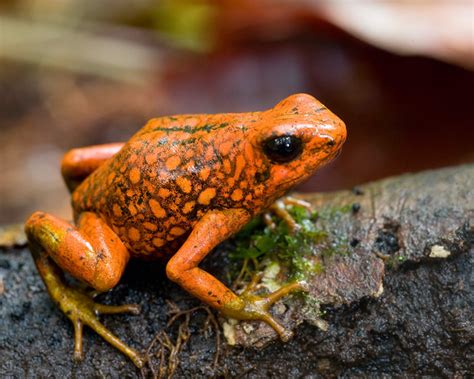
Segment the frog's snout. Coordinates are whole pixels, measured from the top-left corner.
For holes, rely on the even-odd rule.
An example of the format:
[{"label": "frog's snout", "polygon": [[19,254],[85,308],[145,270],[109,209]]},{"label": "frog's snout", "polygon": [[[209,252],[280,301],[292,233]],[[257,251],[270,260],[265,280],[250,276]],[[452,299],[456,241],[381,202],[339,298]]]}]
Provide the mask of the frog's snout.
[{"label": "frog's snout", "polygon": [[321,134],[325,136],[327,140],[325,142],[325,147],[328,151],[332,151],[334,157],[338,156],[344,143],[346,139],[347,133],[346,127],[344,122],[336,116],[330,112],[330,118],[331,122],[328,124],[326,124],[321,132]]}]

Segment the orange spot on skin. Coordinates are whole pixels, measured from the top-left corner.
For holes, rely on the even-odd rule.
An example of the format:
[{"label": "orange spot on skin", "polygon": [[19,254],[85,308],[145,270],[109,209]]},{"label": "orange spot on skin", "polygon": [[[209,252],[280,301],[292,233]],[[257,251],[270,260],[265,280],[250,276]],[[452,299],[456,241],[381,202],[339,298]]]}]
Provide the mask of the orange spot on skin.
[{"label": "orange spot on skin", "polygon": [[138,158],[137,154],[132,154],[129,158],[129,162],[132,163],[134,163],[137,159]]},{"label": "orange spot on skin", "polygon": [[118,204],[114,204],[112,209],[115,216],[118,217],[122,217],[122,212],[120,206]]},{"label": "orange spot on skin", "polygon": [[161,207],[160,203],[153,199],[152,198],[149,202],[150,207],[155,217],[160,218],[164,218],[166,215],[166,211]]},{"label": "orange spot on skin", "polygon": [[228,178],[227,181],[229,187],[233,187],[235,184],[235,179],[233,178]]},{"label": "orange spot on skin", "polygon": [[133,227],[128,230],[128,235],[131,240],[136,242],[140,240],[140,234],[139,230]]},{"label": "orange spot on skin", "polygon": [[137,210],[135,206],[132,204],[131,203],[128,207],[130,214],[133,216],[137,214]]},{"label": "orange spot on skin", "polygon": [[185,158],[188,159],[194,156],[195,154],[193,150],[194,149],[188,149],[185,154]]},{"label": "orange spot on skin", "polygon": [[173,225],[178,223],[178,221],[176,217],[171,217],[166,221],[168,221],[168,225]]},{"label": "orange spot on skin", "polygon": [[226,155],[228,155],[231,149],[233,144],[232,141],[227,141],[220,144],[218,149],[221,154],[225,156]]},{"label": "orange spot on skin", "polygon": [[126,195],[129,197],[133,197],[135,193],[134,192],[133,190],[129,189],[126,191]]},{"label": "orange spot on skin", "polygon": [[214,188],[207,188],[201,192],[198,198],[198,202],[203,205],[209,205],[211,200],[216,196],[216,189]]},{"label": "orange spot on skin", "polygon": [[186,214],[192,211],[195,205],[195,201],[190,201],[186,203],[185,202],[184,208],[183,206],[182,212]]},{"label": "orange spot on skin", "polygon": [[239,188],[246,189],[248,186],[248,182],[246,181],[241,181],[239,186],[241,187]]},{"label": "orange spot on skin", "polygon": [[146,250],[148,256],[151,253],[155,252],[155,249],[151,246],[147,246],[149,245],[145,246],[145,250]]},{"label": "orange spot on skin", "polygon": [[165,163],[166,167],[169,171],[173,170],[177,168],[181,162],[181,161],[180,157],[176,156],[171,156],[173,157],[168,158]]},{"label": "orange spot on skin", "polygon": [[234,178],[237,179],[239,178],[244,167],[246,163],[245,159],[242,155],[238,155],[236,159],[235,168]]},{"label": "orange spot on skin", "polygon": [[143,184],[150,193],[153,193],[155,190],[155,186],[150,182],[146,180],[143,183]]},{"label": "orange spot on skin", "polygon": [[232,168],[231,164],[229,160],[224,160],[223,163],[224,172],[228,175],[231,173],[232,169]]},{"label": "orange spot on skin", "polygon": [[235,201],[240,201],[243,197],[243,193],[241,189],[235,189],[231,195],[231,199]]},{"label": "orange spot on skin", "polygon": [[110,185],[113,183],[113,179],[114,179],[116,175],[115,172],[113,172],[109,174],[107,178],[107,184]]},{"label": "orange spot on skin", "polygon": [[209,146],[206,151],[205,155],[205,159],[206,161],[210,161],[215,156],[214,149],[212,146]]},{"label": "orange spot on skin", "polygon": [[125,203],[125,195],[119,190],[117,190],[116,193],[117,198],[119,199],[121,203]]},{"label": "orange spot on skin", "polygon": [[186,231],[183,228],[179,227],[173,227],[172,229],[171,227],[170,234],[171,234],[175,236],[179,236],[183,235]]},{"label": "orange spot on skin", "polygon": [[253,162],[254,158],[254,151],[252,146],[250,143],[246,143],[244,148],[244,152],[245,158],[248,162]]},{"label": "orange spot on skin", "polygon": [[188,170],[192,170],[194,168],[195,164],[196,163],[192,160],[191,160],[185,165],[185,169]]},{"label": "orange spot on skin", "polygon": [[129,177],[130,181],[134,184],[137,184],[140,180],[140,173],[139,169],[134,167],[130,170]]},{"label": "orange spot on skin", "polygon": [[163,198],[166,198],[171,195],[171,191],[165,188],[160,188],[158,191],[158,195]]},{"label": "orange spot on skin", "polygon": [[157,226],[154,224],[149,222],[145,222],[142,224],[145,229],[146,227],[146,229],[151,231],[155,231],[157,230]]},{"label": "orange spot on skin", "polygon": [[164,239],[160,238],[154,238],[152,241],[153,245],[157,247],[163,247],[161,246],[165,245],[166,241]]},{"label": "orange spot on skin", "polygon": [[145,159],[147,163],[151,165],[155,163],[156,163],[157,159],[157,154],[149,154],[145,156]]},{"label": "orange spot on skin", "polygon": [[176,179],[176,182],[177,184],[184,193],[190,193],[192,189],[192,185],[190,180],[184,177],[180,177]]},{"label": "orange spot on skin", "polygon": [[263,185],[258,185],[260,186],[255,186],[255,188],[253,190],[254,193],[257,198],[261,196],[263,193],[263,189],[264,191]]},{"label": "orange spot on skin", "polygon": [[209,177],[210,172],[210,168],[206,167],[201,170],[199,174],[200,179],[204,181]]}]

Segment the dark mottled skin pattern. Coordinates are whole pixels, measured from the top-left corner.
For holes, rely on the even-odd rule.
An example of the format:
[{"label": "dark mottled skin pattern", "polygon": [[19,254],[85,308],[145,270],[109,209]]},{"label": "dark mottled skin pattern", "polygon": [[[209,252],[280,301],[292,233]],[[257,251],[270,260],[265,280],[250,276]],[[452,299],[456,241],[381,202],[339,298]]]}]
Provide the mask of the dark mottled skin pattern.
[{"label": "dark mottled skin pattern", "polygon": [[[155,122],[151,122],[127,143],[118,154],[89,177],[73,194],[75,215],[88,209],[101,215],[112,227],[129,249],[136,254],[165,253],[172,253],[183,243],[193,226],[209,209],[236,208],[244,208],[253,214],[257,209],[255,198],[264,192],[265,166],[260,167],[260,172],[257,176],[257,166],[247,167],[246,161],[255,159],[251,152],[245,155],[245,139],[246,128],[242,125],[231,125],[220,122],[219,118],[210,116],[198,125],[194,132],[182,127],[169,125],[169,131],[162,130]],[[225,141],[230,147],[220,151],[216,147],[215,138],[218,138],[221,146]],[[188,122],[191,127],[197,119],[190,116]],[[199,196],[206,188],[208,192],[207,201],[205,195]],[[221,133],[215,131],[219,128],[227,129]],[[201,130],[198,128],[207,125],[211,127]],[[137,167],[142,167],[138,173],[133,171]],[[132,228],[138,232],[129,232]]]}]

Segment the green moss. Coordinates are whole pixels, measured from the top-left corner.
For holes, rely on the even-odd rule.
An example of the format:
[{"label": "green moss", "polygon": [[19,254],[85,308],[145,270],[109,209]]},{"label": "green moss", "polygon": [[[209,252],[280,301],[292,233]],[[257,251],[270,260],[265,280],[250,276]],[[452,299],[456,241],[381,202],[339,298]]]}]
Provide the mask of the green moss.
[{"label": "green moss", "polygon": [[251,260],[254,264],[256,271],[264,270],[267,265],[276,262],[282,267],[287,280],[306,280],[315,275],[319,275],[324,272],[326,263],[336,255],[347,255],[351,251],[346,239],[323,229],[324,222],[318,222],[319,218],[337,217],[341,214],[350,212],[351,206],[326,209],[322,212],[309,212],[304,208],[297,205],[286,208],[299,227],[294,233],[290,233],[287,223],[281,218],[273,217],[274,228],[265,225],[261,218],[254,219],[238,233],[235,239],[237,248],[229,255],[233,261]]},{"label": "green moss", "polygon": [[393,255],[391,256],[387,256],[385,259],[385,267],[388,269],[396,269],[407,260],[407,257],[405,256],[397,255]]},{"label": "green moss", "polygon": [[323,220],[333,220],[351,212],[352,210],[352,204],[348,204],[346,205],[340,206],[326,207],[321,210],[318,214],[319,218]]}]

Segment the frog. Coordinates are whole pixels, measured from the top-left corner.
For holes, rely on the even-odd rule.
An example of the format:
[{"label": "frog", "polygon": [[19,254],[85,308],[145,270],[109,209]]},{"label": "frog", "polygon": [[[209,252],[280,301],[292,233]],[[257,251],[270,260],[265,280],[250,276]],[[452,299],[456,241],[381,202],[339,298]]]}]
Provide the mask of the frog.
[{"label": "frog", "polygon": [[[193,114],[160,117],[152,119],[125,143],[114,143],[72,149],[64,155],[61,165],[61,173],[71,194],[73,223],[38,210],[26,220],[25,229],[34,262],[51,298],[72,323],[74,330],[74,360],[83,359],[82,338],[83,325],[87,325],[141,368],[146,363],[143,355],[123,342],[99,321],[98,315],[130,312],[136,315],[140,310],[137,304],[106,305],[95,302],[93,295],[110,290],[118,284],[130,259],[163,259],[167,277],[188,292],[226,317],[241,320],[260,320],[271,326],[284,342],[292,336],[270,313],[272,304],[293,292],[304,290],[304,282],[290,282],[270,294],[257,294],[247,290],[238,294],[198,265],[219,244],[234,235],[251,220],[271,207],[289,191],[339,154],[346,137],[345,123],[314,97],[302,93],[289,96],[268,110],[243,113]],[[69,274],[91,291],[73,284],[63,274]]]}]

